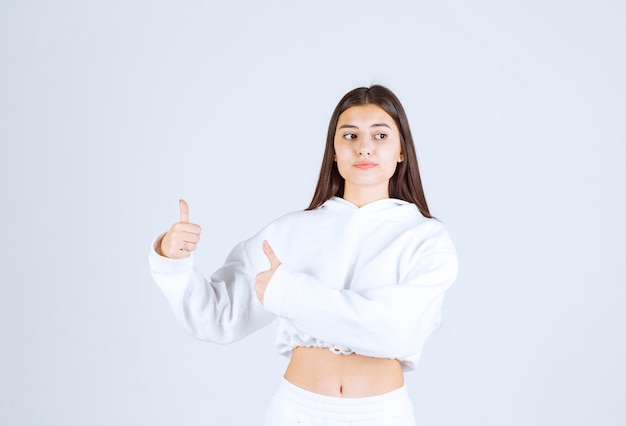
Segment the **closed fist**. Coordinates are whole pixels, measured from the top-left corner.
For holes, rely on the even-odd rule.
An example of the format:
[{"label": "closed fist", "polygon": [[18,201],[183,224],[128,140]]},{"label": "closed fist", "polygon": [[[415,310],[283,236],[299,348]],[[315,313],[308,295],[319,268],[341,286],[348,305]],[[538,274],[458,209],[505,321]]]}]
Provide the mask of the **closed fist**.
[{"label": "closed fist", "polygon": [[190,256],[191,252],[195,250],[200,240],[201,227],[196,224],[189,223],[189,207],[185,200],[179,200],[180,216],[179,222],[175,223],[164,236],[161,241],[160,249],[161,255],[169,258],[176,259],[185,258]]}]

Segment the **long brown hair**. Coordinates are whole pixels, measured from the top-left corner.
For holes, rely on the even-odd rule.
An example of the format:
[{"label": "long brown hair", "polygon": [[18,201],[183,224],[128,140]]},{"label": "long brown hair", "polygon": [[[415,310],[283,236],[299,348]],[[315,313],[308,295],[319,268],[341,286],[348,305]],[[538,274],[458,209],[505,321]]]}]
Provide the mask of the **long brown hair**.
[{"label": "long brown hair", "polygon": [[396,170],[389,182],[389,197],[400,199],[415,204],[424,217],[431,218],[421,182],[415,147],[406,114],[399,100],[392,91],[381,85],[374,85],[368,88],[364,87],[357,88],[347,93],[337,105],[331,117],[328,129],[326,144],[319,177],[313,198],[307,210],[315,209],[334,196],[343,196],[345,182],[338,170],[334,157],[334,139],[339,116],[350,107],[371,104],[377,105],[393,118],[400,132],[401,151],[404,155],[405,161],[398,163]]}]

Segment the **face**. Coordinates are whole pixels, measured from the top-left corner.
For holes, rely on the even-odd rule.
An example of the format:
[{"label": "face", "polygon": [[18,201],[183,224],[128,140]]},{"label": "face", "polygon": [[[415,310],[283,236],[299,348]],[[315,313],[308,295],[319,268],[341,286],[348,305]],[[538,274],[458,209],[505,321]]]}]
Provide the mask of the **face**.
[{"label": "face", "polygon": [[339,117],[334,139],[335,159],[340,174],[345,180],[344,198],[355,191],[370,191],[373,198],[387,198],[389,181],[396,169],[398,163],[404,160],[401,148],[399,130],[392,117],[377,105],[370,104],[347,108]]}]

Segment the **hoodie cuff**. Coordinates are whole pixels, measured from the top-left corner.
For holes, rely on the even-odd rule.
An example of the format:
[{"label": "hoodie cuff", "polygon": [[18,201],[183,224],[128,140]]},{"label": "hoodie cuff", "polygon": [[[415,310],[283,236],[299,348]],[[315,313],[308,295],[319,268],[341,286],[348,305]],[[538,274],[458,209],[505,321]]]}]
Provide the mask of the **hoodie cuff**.
[{"label": "hoodie cuff", "polygon": [[188,258],[173,259],[160,255],[160,244],[165,233],[164,233],[156,237],[151,246],[149,257],[150,264],[155,272],[164,273],[172,273],[186,270],[193,266],[193,252]]}]

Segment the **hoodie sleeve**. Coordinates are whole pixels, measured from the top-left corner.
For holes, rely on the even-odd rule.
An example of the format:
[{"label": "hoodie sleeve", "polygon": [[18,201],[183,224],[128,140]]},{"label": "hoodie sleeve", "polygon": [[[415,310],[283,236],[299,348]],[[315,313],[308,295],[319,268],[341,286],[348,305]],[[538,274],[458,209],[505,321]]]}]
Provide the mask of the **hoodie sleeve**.
[{"label": "hoodie sleeve", "polygon": [[292,269],[284,264],[279,267],[271,280],[264,297],[265,309],[283,318],[289,319],[305,332],[332,345],[337,345],[348,348],[353,352],[368,356],[400,359],[410,357],[420,352],[425,340],[439,326],[442,301],[446,290],[456,279],[459,259],[449,238],[446,244],[425,244],[431,247],[416,254],[409,271],[400,283],[372,288],[360,293],[352,290],[327,288],[315,277]]},{"label": "hoodie sleeve", "polygon": [[196,338],[222,344],[237,341],[270,323],[276,317],[264,309],[254,293],[254,283],[256,273],[253,269],[243,243],[238,244],[228,256],[223,266],[208,279],[193,265],[193,255],[184,259],[171,259],[161,256],[156,250],[156,242],[160,241],[160,236],[152,246],[149,257],[151,275],[167,299],[178,321],[189,334]]}]

